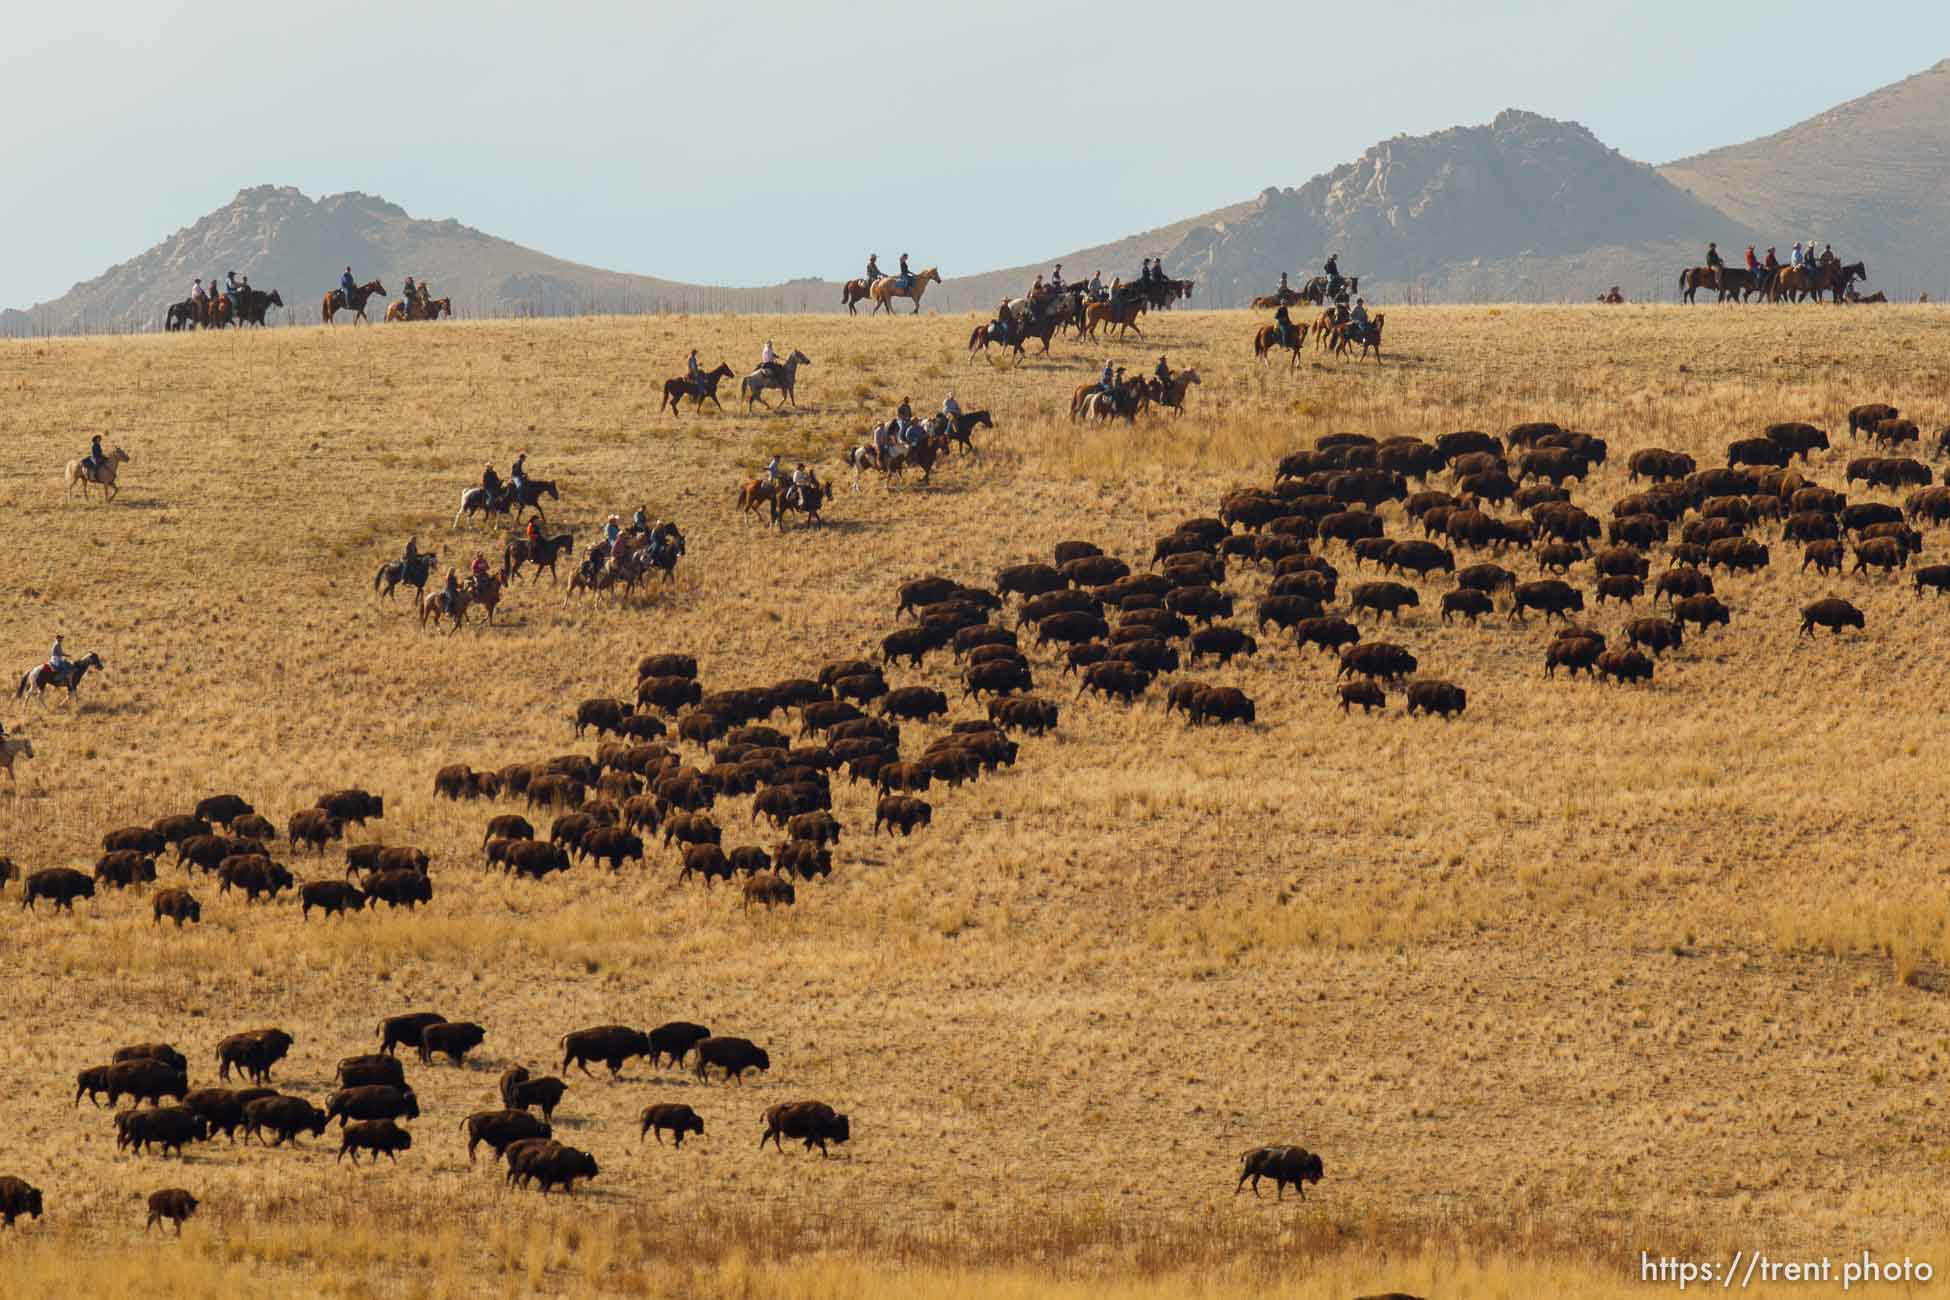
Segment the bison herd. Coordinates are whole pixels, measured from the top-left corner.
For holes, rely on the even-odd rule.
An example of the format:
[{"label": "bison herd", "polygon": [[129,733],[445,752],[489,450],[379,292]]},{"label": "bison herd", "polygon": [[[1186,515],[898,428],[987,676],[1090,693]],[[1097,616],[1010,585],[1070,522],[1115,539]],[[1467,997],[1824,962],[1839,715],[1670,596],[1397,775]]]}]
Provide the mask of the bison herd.
[{"label": "bison herd", "polygon": [[[191,1060],[169,1043],[136,1044],[116,1049],[108,1062],[78,1071],[73,1105],[129,1105],[112,1116],[118,1152],[181,1156],[186,1147],[223,1137],[234,1146],[295,1147],[339,1125],[336,1161],[393,1161],[415,1148],[409,1125],[423,1114],[396,1048],[414,1046],[424,1066],[445,1055],[455,1066],[487,1037],[483,1026],[426,1011],[387,1016],[378,1026],[378,1051],[341,1058],[334,1069],[335,1088],[319,1103],[271,1087],[271,1075],[297,1042],[282,1028],[266,1027],[230,1034],[214,1046],[218,1082],[248,1086],[191,1086]],[[504,1069],[495,1086],[494,1104],[459,1121],[470,1165],[484,1143],[506,1164],[507,1185],[569,1192],[601,1172],[593,1155],[554,1140],[553,1121],[572,1085],[561,1076],[534,1077],[524,1065]],[[576,1030],[559,1039],[563,1073],[599,1062],[614,1082],[635,1058],[682,1067],[689,1057],[696,1078],[738,1080],[771,1070],[771,1055],[753,1041],[688,1021],[673,1021],[646,1031],[614,1024]],[[809,1100],[771,1106],[763,1111],[760,1146],[790,1138],[822,1153],[851,1139],[850,1119],[823,1102]],[[681,1147],[686,1136],[706,1133],[703,1117],[689,1104],[655,1101],[641,1110],[638,1135]],[[0,1225],[10,1226],[22,1215],[38,1219],[44,1212],[43,1192],[16,1176],[0,1176]],[[147,1228],[167,1220],[177,1229],[198,1210],[198,1198],[185,1188],[164,1188],[149,1196]]]}]

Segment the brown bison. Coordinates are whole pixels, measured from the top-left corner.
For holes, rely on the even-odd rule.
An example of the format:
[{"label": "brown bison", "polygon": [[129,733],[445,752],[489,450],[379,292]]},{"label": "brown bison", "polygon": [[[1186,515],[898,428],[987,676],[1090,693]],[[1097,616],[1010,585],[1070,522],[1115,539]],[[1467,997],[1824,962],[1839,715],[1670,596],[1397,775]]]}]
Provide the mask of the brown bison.
[{"label": "brown bison", "polygon": [[145,1226],[145,1232],[160,1222],[166,1220],[172,1223],[176,1232],[180,1236],[183,1222],[194,1215],[198,1207],[198,1201],[188,1190],[180,1188],[168,1188],[152,1192],[147,1200],[148,1216]]},{"label": "brown bison", "polygon": [[587,1076],[587,1062],[600,1061],[607,1066],[613,1079],[617,1077],[625,1062],[634,1057],[651,1055],[654,1049],[649,1036],[641,1031],[620,1025],[606,1025],[571,1032],[558,1041],[564,1053],[560,1068],[565,1071],[573,1064]]},{"label": "brown bison", "polygon": [[760,1140],[760,1148],[769,1140],[782,1153],[782,1139],[802,1140],[807,1150],[817,1147],[824,1159],[828,1154],[828,1143],[843,1144],[850,1140],[850,1124],[848,1116],[819,1101],[802,1101],[772,1106],[763,1113],[766,1129]]},{"label": "brown bison", "polygon": [[1556,578],[1519,584],[1514,590],[1513,618],[1523,622],[1523,611],[1527,608],[1539,610],[1545,614],[1547,623],[1552,616],[1567,619],[1570,613],[1584,611],[1583,592]]},{"label": "brown bison", "polygon": [[72,911],[73,901],[78,898],[94,898],[96,891],[95,882],[85,874],[71,868],[58,867],[39,870],[28,874],[23,883],[22,907],[35,911],[35,902],[42,897],[50,900],[58,910]]},{"label": "brown bison", "polygon": [[309,1130],[313,1136],[322,1136],[329,1122],[325,1112],[303,1098],[275,1094],[254,1099],[244,1104],[245,1143],[256,1137],[261,1141],[266,1131],[273,1135],[272,1145],[281,1145],[294,1139],[300,1131]]},{"label": "brown bison", "polygon": [[723,1071],[726,1078],[742,1082],[742,1074],[749,1070],[769,1072],[770,1060],[768,1053],[745,1038],[729,1036],[713,1036],[699,1041],[696,1045],[695,1073],[701,1081],[708,1080],[707,1068],[714,1065]]},{"label": "brown bison", "polygon": [[42,1215],[44,1206],[42,1191],[16,1176],[0,1176],[0,1227],[12,1227],[19,1216],[26,1215],[38,1220]]},{"label": "brown bison", "polygon": [[1384,642],[1369,642],[1348,646],[1339,653],[1340,663],[1335,676],[1343,677],[1352,675],[1387,681],[1399,680],[1416,671],[1418,663],[1414,655],[1402,646]]},{"label": "brown bison", "polygon": [[898,829],[904,836],[910,836],[916,827],[931,825],[932,807],[926,801],[908,796],[888,795],[879,800],[872,834],[877,835],[884,824],[891,832]]},{"label": "brown bison", "polygon": [[1801,634],[1812,636],[1815,626],[1829,627],[1838,637],[1845,627],[1853,627],[1859,630],[1865,630],[1865,620],[1861,611],[1844,599],[1831,597],[1816,601],[1802,609]]},{"label": "brown bison", "polygon": [[1235,1195],[1250,1182],[1257,1198],[1260,1178],[1269,1178],[1276,1183],[1276,1200],[1282,1199],[1285,1187],[1292,1184],[1304,1201],[1306,1183],[1319,1183],[1325,1174],[1320,1157],[1297,1146],[1269,1146],[1247,1151],[1242,1158],[1242,1170],[1235,1191]]},{"label": "brown bison", "polygon": [[575,1181],[592,1179],[600,1174],[598,1162],[587,1152],[549,1140],[535,1145],[524,1142],[513,1143],[506,1150],[509,1167],[507,1181],[516,1186],[525,1186],[532,1182],[539,1184],[544,1196],[557,1185],[572,1195]]},{"label": "brown bison", "polygon": [[376,1084],[341,1088],[327,1097],[326,1112],[328,1119],[337,1119],[342,1127],[354,1120],[415,1118],[420,1114],[415,1093],[410,1087],[388,1084]]},{"label": "brown bison", "polygon": [[1345,715],[1356,704],[1363,708],[1365,713],[1386,708],[1386,695],[1383,689],[1373,681],[1357,681],[1342,684],[1338,689],[1339,706]]},{"label": "brown bison", "polygon": [[300,889],[301,919],[308,921],[310,911],[315,907],[321,909],[328,916],[363,910],[366,902],[366,895],[358,888],[344,881],[311,881],[303,884]]},{"label": "brown bison", "polygon": [[466,1117],[459,1126],[467,1136],[468,1159],[473,1164],[479,1144],[486,1143],[498,1159],[515,1141],[552,1138],[552,1126],[519,1108],[476,1112]]},{"label": "brown bison", "polygon": [[419,1046],[422,1033],[428,1026],[447,1022],[445,1016],[435,1012],[416,1012],[386,1017],[379,1025],[380,1051],[391,1056],[396,1046]]},{"label": "brown bison", "polygon": [[397,1163],[397,1153],[412,1148],[411,1134],[390,1120],[377,1120],[363,1120],[344,1126],[339,1150],[335,1162],[350,1153],[356,1166],[360,1150],[369,1152],[374,1164],[381,1153],[385,1154],[393,1163]]},{"label": "brown bison", "polygon": [[680,1149],[685,1135],[690,1132],[702,1137],[705,1132],[704,1122],[690,1106],[678,1103],[660,1103],[646,1107],[640,1114],[640,1137],[654,1133],[659,1144],[663,1144],[663,1132],[672,1133],[673,1145]]},{"label": "brown bison", "polygon": [[423,1064],[431,1064],[434,1055],[445,1055],[452,1065],[459,1066],[468,1052],[481,1045],[486,1036],[483,1026],[472,1022],[443,1022],[422,1028],[418,1046],[419,1058]]},{"label": "brown bison", "polygon": [[1676,619],[1642,618],[1633,620],[1626,625],[1627,639],[1632,646],[1650,650],[1656,658],[1667,650],[1677,650],[1683,646],[1683,623]]},{"label": "brown bison", "polygon": [[295,1040],[289,1033],[278,1028],[264,1028],[230,1035],[221,1040],[217,1049],[220,1079],[228,1080],[232,1067],[240,1069],[251,1081],[261,1083],[268,1081],[271,1069],[287,1055]]},{"label": "brown bison", "polygon": [[1465,711],[1467,703],[1465,690],[1449,682],[1437,680],[1418,680],[1409,683],[1407,689],[1407,711],[1411,716],[1418,712],[1432,713],[1447,719]]},{"label": "brown bison", "polygon": [[1633,649],[1615,649],[1602,652],[1596,662],[1596,670],[1600,676],[1623,683],[1634,681],[1651,682],[1654,669],[1652,660],[1642,653]]}]

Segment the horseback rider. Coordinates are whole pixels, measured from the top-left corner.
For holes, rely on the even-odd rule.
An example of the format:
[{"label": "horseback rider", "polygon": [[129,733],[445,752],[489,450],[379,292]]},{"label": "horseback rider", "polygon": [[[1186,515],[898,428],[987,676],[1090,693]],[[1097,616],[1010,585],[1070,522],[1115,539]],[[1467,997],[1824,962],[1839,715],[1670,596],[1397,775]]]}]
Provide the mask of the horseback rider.
[{"label": "horseback rider", "polygon": [[1283,302],[1276,307],[1274,319],[1279,331],[1280,345],[1291,348],[1297,348],[1294,338],[1294,327],[1289,315],[1287,305]]},{"label": "horseback rider", "polygon": [[519,452],[512,465],[509,479],[514,501],[517,505],[522,503],[527,482],[525,471],[525,450]]},{"label": "horseback rider", "polygon": [[404,578],[417,572],[420,560],[420,554],[417,544],[417,535],[410,536],[404,548],[400,562],[401,573]]},{"label": "horseback rider", "polygon": [[1832,245],[1824,243],[1822,253],[1819,260],[1819,264],[1833,266],[1839,264],[1839,260],[1832,250]]},{"label": "horseback rider", "polygon": [[764,470],[764,477],[767,483],[773,486],[774,492],[785,477],[780,467],[780,457],[775,453],[769,461]]},{"label": "horseback rider", "polygon": [[1121,307],[1125,291],[1125,287],[1120,277],[1114,276],[1109,295],[1109,302],[1114,311]]},{"label": "horseback rider", "polygon": [[1357,298],[1349,315],[1347,328],[1350,337],[1357,341],[1365,342],[1368,338],[1370,323],[1364,299]]},{"label": "horseback rider", "polygon": [[232,269],[225,272],[225,291],[231,299],[235,311],[241,317],[243,302],[242,290],[244,286],[240,284],[237,273]]},{"label": "horseback rider", "polygon": [[884,277],[877,263],[877,253],[871,253],[866,266],[865,280],[869,288],[875,280]]},{"label": "horseback rider", "polygon": [[1339,297],[1343,281],[1338,265],[1338,251],[1330,254],[1324,265],[1323,269],[1328,279],[1328,297]]},{"label": "horseback rider", "polygon": [[409,317],[413,315],[418,306],[418,299],[416,293],[416,283],[414,277],[408,275],[405,280],[403,291],[403,301],[406,313]]},{"label": "horseback rider", "polygon": [[899,257],[899,269],[896,284],[903,293],[911,288],[913,278],[908,266],[909,258],[904,251]]},{"label": "horseback rider", "polygon": [[913,419],[912,410],[909,397],[904,396],[897,409],[896,416],[899,425],[903,430]]},{"label": "horseback rider", "polygon": [[987,329],[991,342],[1008,343],[1012,327],[1009,319],[1008,300],[1006,296],[999,304],[996,316]]},{"label": "horseback rider", "polygon": [[1111,358],[1106,358],[1097,388],[1098,392],[1109,396],[1114,390],[1116,379],[1116,373]]},{"label": "horseback rider", "polygon": [[1801,243],[1797,241],[1792,247],[1789,268],[1798,270],[1804,266],[1804,257]]},{"label": "horseback rider", "polygon": [[201,277],[196,277],[193,281],[193,286],[190,296],[190,300],[200,312],[207,302],[207,298]]},{"label": "horseback rider", "polygon": [[705,391],[705,383],[697,349],[693,348],[690,352],[687,359],[687,381],[695,394],[701,398]]},{"label": "horseback rider", "polygon": [[1029,301],[1034,302],[1042,298],[1047,292],[1042,274],[1038,273],[1034,280],[1028,294]]},{"label": "horseback rider", "polygon": [[805,489],[817,483],[815,477],[801,461],[792,473],[786,499],[793,504],[803,509],[805,504]]},{"label": "horseback rider", "polygon": [[1280,275],[1279,284],[1276,293],[1277,298],[1283,303],[1290,295],[1289,281],[1287,272],[1283,270]]},{"label": "horseback rider", "polygon": [[1163,393],[1168,393],[1173,383],[1173,374],[1167,363],[1167,357],[1161,353],[1154,371],[1154,376],[1157,380]]},{"label": "horseback rider", "polygon": [[72,665],[65,653],[62,635],[57,633],[54,639],[46,667],[51,675],[59,682],[65,682]]},{"label": "horseback rider", "polygon": [[1064,288],[1061,263],[1054,265],[1049,281],[1048,288],[1052,294],[1060,294]]},{"label": "horseback rider", "polygon": [[481,581],[487,577],[489,572],[488,565],[484,553],[478,551],[470,566],[470,576],[478,588]]},{"label": "horseback rider", "polygon": [[491,463],[486,463],[484,467],[481,483],[487,506],[490,510],[495,506],[502,489],[501,480]]},{"label": "horseback rider", "polygon": [[950,388],[941,406],[941,414],[948,422],[951,431],[958,427],[962,414],[962,409],[955,397],[954,392]]},{"label": "horseback rider", "polygon": [[895,438],[896,421],[889,421],[878,426],[874,433],[874,445],[882,470],[887,469],[900,458],[901,453]]},{"label": "horseback rider", "polygon": [[460,585],[455,571],[451,566],[446,576],[444,590],[445,610],[451,616],[457,608]]},{"label": "horseback rider", "polygon": [[763,345],[758,369],[762,371],[775,371],[779,368],[777,358],[772,339],[768,338]]},{"label": "horseback rider", "polygon": [[340,292],[342,296],[342,305],[347,308],[351,307],[358,286],[349,264],[344,270],[340,283]]},{"label": "horseback rider", "polygon": [[83,459],[83,463],[89,478],[99,483],[101,471],[106,464],[106,458],[101,445],[100,435],[92,435],[90,448]]},{"label": "horseback rider", "polygon": [[1705,264],[1711,270],[1717,271],[1724,268],[1724,262],[1717,249],[1717,243],[1710,240],[1706,250]]},{"label": "horseback rider", "polygon": [[1762,269],[1767,279],[1771,281],[1779,270],[1780,266],[1774,246],[1770,246],[1766,252],[1762,265]]},{"label": "horseback rider", "polygon": [[1757,285],[1761,278],[1761,269],[1760,262],[1753,245],[1748,245],[1744,254],[1744,261],[1745,267],[1752,277]]},{"label": "horseback rider", "polygon": [[419,283],[417,293],[422,316],[426,316],[431,303],[430,292],[430,284],[422,278]]},{"label": "horseback rider", "polygon": [[618,515],[612,514],[607,519],[604,530],[604,540],[613,549],[621,534],[620,520]]}]

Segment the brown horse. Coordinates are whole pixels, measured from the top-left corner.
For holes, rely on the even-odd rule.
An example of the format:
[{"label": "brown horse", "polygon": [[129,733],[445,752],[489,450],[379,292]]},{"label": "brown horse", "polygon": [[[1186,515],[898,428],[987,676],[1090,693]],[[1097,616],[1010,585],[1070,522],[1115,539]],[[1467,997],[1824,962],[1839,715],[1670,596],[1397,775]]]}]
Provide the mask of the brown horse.
[{"label": "brown horse", "polygon": [[857,315],[857,304],[870,299],[870,287],[866,279],[856,279],[849,280],[844,284],[842,292],[842,303],[850,315]]},{"label": "brown horse", "polygon": [[485,610],[487,624],[491,626],[494,614],[502,592],[502,583],[491,574],[483,574],[470,579],[468,593],[469,603],[481,606]]},{"label": "brown horse", "polygon": [[368,321],[364,311],[368,301],[375,295],[383,297],[388,293],[378,278],[356,287],[349,302],[343,290],[335,288],[324,295],[322,303],[322,322],[329,325],[335,323],[335,315],[342,310],[349,310],[355,313],[355,325],[361,321]]},{"label": "brown horse", "polygon": [[739,489],[738,503],[742,518],[757,514],[760,508],[775,500],[778,484],[767,476],[746,481]]},{"label": "brown horse", "polygon": [[1121,303],[1088,303],[1084,309],[1084,322],[1080,336],[1095,340],[1097,327],[1101,324],[1107,326],[1106,335],[1112,326],[1123,336],[1124,331],[1134,331],[1142,338],[1142,331],[1136,327],[1136,318],[1147,310],[1147,305],[1142,298],[1127,298]]},{"label": "brown horse", "polygon": [[104,463],[92,470],[81,460],[67,462],[65,473],[67,495],[71,497],[74,486],[80,484],[85,501],[88,497],[88,487],[92,484],[103,486],[105,502],[112,500],[118,491],[116,465],[130,461],[129,455],[118,446],[110,448],[104,455]]},{"label": "brown horse", "polygon": [[[1361,350],[1356,360],[1365,358],[1371,350],[1378,364],[1381,360],[1381,342],[1385,313],[1377,313],[1370,321],[1366,330],[1360,339]],[[1334,351],[1336,355],[1345,356],[1354,341],[1349,323],[1336,326],[1334,341]]]},{"label": "brown horse", "polygon": [[1290,307],[1303,301],[1302,294],[1290,288],[1283,293],[1256,297],[1250,303],[1252,309],[1271,311],[1283,305]]},{"label": "brown horse", "polygon": [[538,574],[545,569],[553,581],[560,581],[555,566],[558,558],[573,548],[573,534],[566,532],[555,536],[540,535],[534,543],[524,536],[512,538],[505,544],[501,582],[504,586],[518,576],[524,564],[532,565]]},{"label": "brown horse", "polygon": [[1274,349],[1284,346],[1292,351],[1292,364],[1297,365],[1299,352],[1307,337],[1306,327],[1297,325],[1292,328],[1292,338],[1290,342],[1281,339],[1279,325],[1269,324],[1260,327],[1255,333],[1253,343],[1255,356],[1265,365],[1270,361],[1270,354]]},{"label": "brown horse", "polygon": [[728,364],[721,361],[717,368],[701,374],[702,391],[685,375],[666,380],[663,386],[663,398],[659,408],[660,413],[667,406],[675,416],[680,414],[681,401],[686,397],[693,398],[697,409],[700,413],[703,400],[709,399],[722,413],[722,407],[716,392],[718,383],[734,374]]},{"label": "brown horse", "polygon": [[1188,368],[1174,375],[1169,386],[1162,387],[1153,399],[1157,404],[1170,409],[1177,415],[1183,416],[1189,387],[1203,382],[1197,370]]},{"label": "brown horse", "polygon": [[[1703,288],[1710,289],[1718,289],[1719,285],[1717,268],[1709,267],[1691,267],[1681,270],[1679,282],[1682,298],[1689,304],[1694,303],[1697,291]],[[1724,300],[1724,292],[1720,299]]]},{"label": "brown horse", "polygon": [[874,314],[884,309],[892,313],[891,300],[897,297],[912,299],[913,305],[913,314],[918,314],[920,302],[929,283],[940,284],[941,279],[937,268],[931,266],[909,275],[910,283],[906,289],[899,287],[897,276],[883,276],[869,287],[869,295],[875,303]]}]

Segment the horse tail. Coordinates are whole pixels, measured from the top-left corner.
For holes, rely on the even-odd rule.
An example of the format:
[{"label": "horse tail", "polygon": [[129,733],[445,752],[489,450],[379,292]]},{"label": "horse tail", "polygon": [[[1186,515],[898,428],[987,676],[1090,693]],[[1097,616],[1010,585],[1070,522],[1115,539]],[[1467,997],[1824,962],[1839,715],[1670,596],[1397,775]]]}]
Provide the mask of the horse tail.
[{"label": "horse tail", "polygon": [[373,589],[376,594],[379,590],[380,582],[384,575],[387,566],[382,563],[376,572],[373,582]]},{"label": "horse tail", "polygon": [[28,687],[34,671],[30,669],[27,673],[23,674],[18,684],[13,698],[18,699],[23,697]]}]

